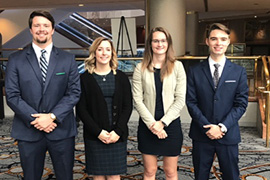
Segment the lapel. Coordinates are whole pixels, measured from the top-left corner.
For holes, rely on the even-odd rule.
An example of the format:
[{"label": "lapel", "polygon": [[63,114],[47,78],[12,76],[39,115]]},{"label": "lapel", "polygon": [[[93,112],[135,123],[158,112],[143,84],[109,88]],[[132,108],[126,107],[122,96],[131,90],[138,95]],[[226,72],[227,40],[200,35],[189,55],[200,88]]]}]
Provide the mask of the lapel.
[{"label": "lapel", "polygon": [[226,60],[225,65],[220,78],[219,81],[217,89],[224,83],[226,78],[231,72],[232,62],[230,61],[226,58]]},{"label": "lapel", "polygon": [[[156,91],[155,86],[155,82],[154,73],[149,71],[150,70],[146,69],[142,72],[144,73],[145,84],[143,84],[143,86],[148,88],[149,90],[149,87],[151,91],[154,96],[155,96]],[[151,87],[148,86],[151,85]]]},{"label": "lapel", "polygon": [[40,85],[43,86],[42,76],[39,64],[38,65],[38,61],[34,50],[31,44],[26,51],[26,55],[27,59],[36,75],[38,80],[39,80]]},{"label": "lapel", "polygon": [[58,56],[58,52],[57,48],[56,48],[53,46],[51,53],[48,67],[46,79],[45,84],[43,91],[44,94],[46,90],[51,79],[55,68],[57,63]]},{"label": "lapel", "polygon": [[211,73],[210,66],[209,68],[208,57],[207,60],[203,61],[202,64],[202,69],[211,86],[214,91],[215,89],[213,79]]}]

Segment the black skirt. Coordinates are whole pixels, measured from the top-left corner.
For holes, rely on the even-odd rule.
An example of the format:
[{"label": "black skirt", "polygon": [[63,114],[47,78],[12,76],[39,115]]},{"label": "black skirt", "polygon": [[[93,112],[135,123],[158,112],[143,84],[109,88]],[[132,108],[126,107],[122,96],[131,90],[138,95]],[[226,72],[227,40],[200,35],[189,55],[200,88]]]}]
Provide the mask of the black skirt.
[{"label": "black skirt", "polygon": [[118,175],[126,173],[127,169],[127,143],[125,142],[119,142],[112,144],[105,144],[100,141],[89,140],[85,139],[85,148],[86,168],[86,172],[90,175]]},{"label": "black skirt", "polygon": [[172,122],[169,126],[164,128],[168,136],[167,138],[163,139],[159,139],[156,135],[151,132],[142,120],[142,119],[139,120],[138,133],[138,149],[141,153],[146,154],[154,155],[171,156],[176,156],[180,155],[183,141],[183,136],[181,126],[180,118],[178,118]]}]

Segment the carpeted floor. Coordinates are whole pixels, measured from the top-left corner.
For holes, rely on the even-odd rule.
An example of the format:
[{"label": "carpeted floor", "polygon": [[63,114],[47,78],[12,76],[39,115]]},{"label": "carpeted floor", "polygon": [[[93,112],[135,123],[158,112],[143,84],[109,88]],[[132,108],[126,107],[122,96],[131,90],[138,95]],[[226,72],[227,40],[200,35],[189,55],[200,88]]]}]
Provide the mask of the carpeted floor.
[{"label": "carpeted floor", "polygon": [[[255,128],[245,127],[241,127],[242,141],[240,145],[239,166],[241,170],[241,179],[254,180],[265,180],[270,178],[270,149],[265,147],[265,140],[260,138]],[[20,164],[18,150],[14,139],[10,138],[10,132],[12,120],[6,117],[0,125],[0,180],[17,180],[22,178],[22,171]],[[129,122],[130,134],[128,142],[128,170],[127,174],[122,176],[122,179],[132,179],[130,180],[142,179],[143,165],[140,152],[137,149],[137,141],[136,137],[137,129],[137,121],[133,120]],[[191,155],[191,139],[187,136],[189,129],[189,124],[183,124],[184,141],[181,155],[178,163],[179,167],[178,174],[180,180],[190,180],[194,179]],[[84,173],[84,148],[82,134],[82,126],[80,123],[79,129],[79,133],[76,139],[76,146],[74,174],[74,179],[92,179]],[[55,179],[51,162],[49,157],[47,154],[43,178],[45,180]],[[217,179],[221,179],[217,159],[213,164],[212,173],[210,179],[216,180]],[[157,174],[156,179],[165,179],[164,173],[162,169],[162,161],[158,162],[159,168]],[[160,157],[161,161],[162,157]]]}]

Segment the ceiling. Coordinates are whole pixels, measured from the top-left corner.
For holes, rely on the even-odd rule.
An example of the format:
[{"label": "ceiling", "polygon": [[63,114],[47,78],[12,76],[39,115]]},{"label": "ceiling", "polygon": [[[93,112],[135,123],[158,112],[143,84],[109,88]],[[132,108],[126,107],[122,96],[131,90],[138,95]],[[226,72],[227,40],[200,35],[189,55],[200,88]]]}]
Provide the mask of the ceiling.
[{"label": "ceiling", "polygon": [[[75,11],[95,11],[112,10],[135,9],[144,9],[145,5],[145,0],[46,0],[42,1],[32,0],[0,0],[0,10],[11,9],[39,8],[55,8],[60,9],[71,8]],[[270,16],[270,0],[184,0],[186,4],[187,11],[195,11],[199,13],[199,19],[204,19],[216,17],[220,18],[225,17],[233,17],[251,15],[264,15]],[[84,7],[79,7],[78,4],[84,4]]]}]

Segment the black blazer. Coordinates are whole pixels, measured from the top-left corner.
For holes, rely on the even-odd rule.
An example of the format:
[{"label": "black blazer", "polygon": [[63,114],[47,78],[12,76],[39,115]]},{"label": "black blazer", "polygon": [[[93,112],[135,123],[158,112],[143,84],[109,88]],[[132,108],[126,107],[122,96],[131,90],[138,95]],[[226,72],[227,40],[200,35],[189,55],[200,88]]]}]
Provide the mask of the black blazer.
[{"label": "black blazer", "polygon": [[120,141],[126,140],[128,136],[128,128],[127,124],[129,120],[132,110],[132,99],[131,88],[129,80],[127,76],[121,71],[117,70],[117,74],[115,76],[115,90],[113,98],[112,116],[113,126],[112,128],[109,124],[109,119],[107,107],[105,99],[99,86],[92,74],[88,73],[88,71],[84,72],[81,76],[81,83],[82,93],[79,102],[76,107],[78,116],[82,121],[84,125],[84,138],[94,140],[98,140],[98,137],[103,128],[109,132],[113,130],[120,136]]}]

